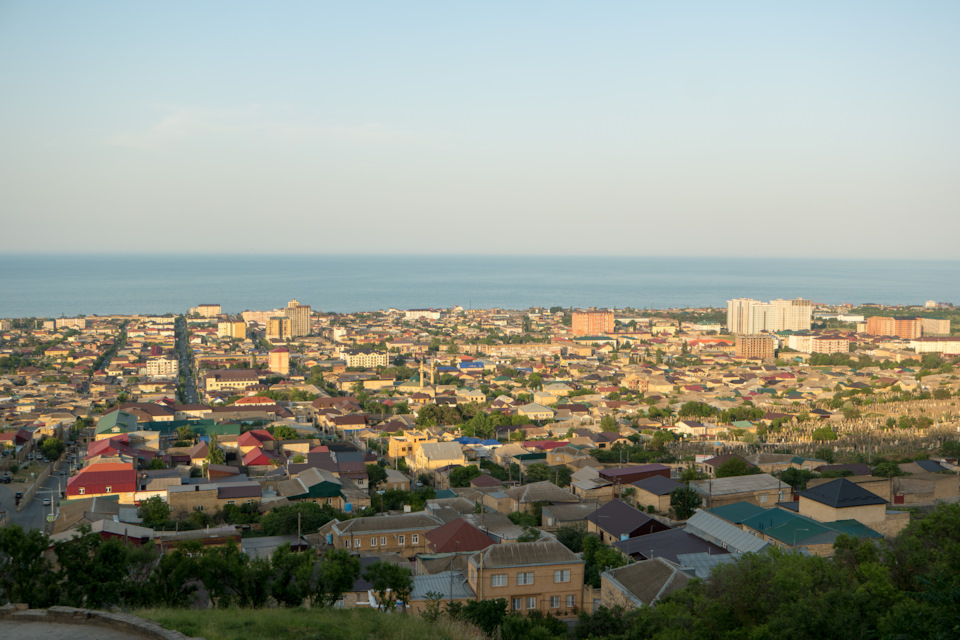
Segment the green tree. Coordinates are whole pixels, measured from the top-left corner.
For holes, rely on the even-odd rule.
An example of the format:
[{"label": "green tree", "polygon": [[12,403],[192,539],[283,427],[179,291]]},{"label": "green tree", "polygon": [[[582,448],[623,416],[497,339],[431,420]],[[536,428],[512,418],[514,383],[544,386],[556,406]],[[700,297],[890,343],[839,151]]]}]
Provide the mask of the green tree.
[{"label": "green tree", "polygon": [[153,496],[141,501],[138,511],[138,515],[143,519],[144,526],[155,529],[162,527],[169,520],[170,514],[170,508],[166,501],[160,496]]},{"label": "green tree", "polygon": [[818,442],[829,441],[838,439],[837,435],[832,428],[828,426],[816,428],[812,433],[811,436],[813,440]]},{"label": "green tree", "polygon": [[788,468],[780,472],[780,479],[790,485],[796,491],[801,491],[806,489],[808,480],[819,477],[818,473],[806,469]]},{"label": "green tree", "polygon": [[32,608],[45,607],[55,603],[56,595],[51,565],[43,555],[49,545],[49,538],[36,528],[26,532],[18,523],[0,528],[0,602],[19,602],[26,603]]},{"label": "green tree", "polygon": [[377,486],[386,482],[387,478],[387,473],[384,467],[376,463],[366,464],[366,470],[368,477],[369,490],[371,493],[375,491]]},{"label": "green tree", "polygon": [[601,420],[600,425],[601,430],[606,432],[610,432],[619,433],[619,427],[616,420],[612,414],[609,414],[604,416]]},{"label": "green tree", "polygon": [[816,450],[814,454],[814,458],[833,464],[835,457],[832,448],[828,447],[821,447]]},{"label": "green tree", "polygon": [[317,566],[317,586],[314,601],[321,606],[332,606],[342,597],[343,593],[352,588],[361,573],[361,566],[359,558],[352,556],[348,551],[335,549],[326,552],[323,559]]},{"label": "green tree", "polygon": [[[409,568],[382,561],[368,565],[363,574],[364,579],[370,582],[373,590],[377,594],[380,605],[389,610],[393,610],[399,599],[404,605],[408,604],[413,585],[412,572]],[[387,596],[388,591],[392,594],[388,600]]]},{"label": "green tree", "polygon": [[599,537],[593,534],[588,534],[584,539],[584,548],[582,556],[585,563],[584,574],[584,582],[596,588],[600,588],[600,573],[608,569],[616,568],[625,565],[627,561],[626,557],[615,548],[603,544]]},{"label": "green tree", "polygon": [[58,460],[64,451],[66,447],[61,439],[49,437],[42,440],[40,445],[41,451],[46,458],[50,460]]},{"label": "green tree", "polygon": [[483,473],[477,466],[470,466],[462,466],[452,470],[449,475],[451,487],[466,487],[470,486],[470,482]]},{"label": "green tree", "polygon": [[148,470],[157,470],[164,469],[165,467],[162,457],[156,455],[148,464],[146,468]]},{"label": "green tree", "polygon": [[297,431],[288,425],[276,425],[268,428],[267,430],[278,440],[298,439],[299,435]]},{"label": "green tree", "polygon": [[311,595],[311,582],[314,571],[313,553],[297,552],[292,551],[290,544],[284,544],[277,548],[272,557],[271,563],[275,573],[270,586],[271,594],[277,602],[284,606],[295,607],[301,606]]},{"label": "green tree", "polygon": [[762,473],[758,467],[750,464],[740,457],[733,457],[723,463],[716,469],[716,478],[723,478],[750,475]]},{"label": "green tree", "polygon": [[222,465],[226,463],[226,453],[219,447],[218,440],[216,433],[213,433],[210,437],[206,459],[210,464]]},{"label": "green tree", "polygon": [[555,534],[557,540],[573,552],[578,553],[582,552],[584,547],[584,540],[587,534],[586,526],[581,523],[565,525],[558,528]]},{"label": "green tree", "polygon": [[696,509],[700,507],[702,503],[702,499],[699,493],[694,489],[688,486],[675,488],[671,493],[671,508],[678,519],[685,520],[692,516]]}]

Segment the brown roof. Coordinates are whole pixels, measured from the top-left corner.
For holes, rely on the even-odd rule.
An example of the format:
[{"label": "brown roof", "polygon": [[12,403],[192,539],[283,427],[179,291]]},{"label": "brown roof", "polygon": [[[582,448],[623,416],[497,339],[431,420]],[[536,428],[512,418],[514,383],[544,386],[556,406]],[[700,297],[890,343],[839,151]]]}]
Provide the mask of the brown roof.
[{"label": "brown roof", "polygon": [[431,552],[438,553],[473,551],[478,551],[495,544],[494,540],[463,519],[460,518],[426,533],[425,536],[430,543]]}]

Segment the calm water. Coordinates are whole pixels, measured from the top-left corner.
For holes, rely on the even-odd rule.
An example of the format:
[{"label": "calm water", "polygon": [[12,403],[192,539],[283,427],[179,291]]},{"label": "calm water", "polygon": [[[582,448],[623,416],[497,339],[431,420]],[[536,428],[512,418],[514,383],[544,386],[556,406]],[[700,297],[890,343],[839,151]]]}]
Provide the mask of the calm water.
[{"label": "calm water", "polygon": [[406,256],[236,256],[202,257],[148,256],[0,256],[0,317],[55,316],[81,314],[182,312],[198,303],[221,303],[226,312],[275,308],[294,298],[321,310],[344,312],[376,309],[463,306],[469,308],[499,307],[519,309],[542,305],[656,308],[699,306],[725,306],[726,300],[740,296],[761,299],[802,297],[825,303],[922,303],[929,300],[960,303],[960,261],[914,261],[693,258]]}]

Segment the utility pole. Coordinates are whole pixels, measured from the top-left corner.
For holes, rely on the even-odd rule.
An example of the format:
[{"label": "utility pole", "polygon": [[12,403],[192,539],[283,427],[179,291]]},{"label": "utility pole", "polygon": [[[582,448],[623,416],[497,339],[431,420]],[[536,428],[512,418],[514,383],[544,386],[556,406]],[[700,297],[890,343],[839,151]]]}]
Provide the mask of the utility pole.
[{"label": "utility pole", "polygon": [[298,539],[297,543],[298,549],[299,550],[301,538],[301,518],[302,512],[298,510],[297,516],[298,520]]}]

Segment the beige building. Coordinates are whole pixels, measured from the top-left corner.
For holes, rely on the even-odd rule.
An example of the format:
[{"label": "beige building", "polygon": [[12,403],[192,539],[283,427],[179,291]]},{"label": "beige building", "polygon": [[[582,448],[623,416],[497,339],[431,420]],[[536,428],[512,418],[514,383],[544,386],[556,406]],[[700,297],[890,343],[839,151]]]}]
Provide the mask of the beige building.
[{"label": "beige building", "polygon": [[455,442],[422,443],[414,452],[412,467],[419,473],[432,471],[448,465],[465,465],[466,461],[461,445]]},{"label": "beige building", "polygon": [[342,522],[335,520],[330,528],[331,544],[334,548],[349,550],[356,553],[369,553],[374,554],[397,553],[406,558],[412,558],[418,554],[428,552],[428,542],[426,533],[444,524],[440,519],[425,512],[385,516],[363,517],[352,519]]},{"label": "beige building", "polygon": [[435,443],[437,439],[432,439],[423,432],[415,430],[408,430],[399,435],[390,435],[388,442],[388,456],[393,459],[412,457],[420,446],[425,443]]},{"label": "beige building", "polygon": [[145,368],[145,374],[149,377],[153,377],[174,378],[178,376],[179,370],[179,364],[177,358],[155,357],[147,360]]},{"label": "beige building", "polygon": [[945,335],[945,336],[950,334],[950,319],[926,318],[920,318],[922,335],[927,336]]},{"label": "beige building", "polygon": [[311,307],[300,303],[295,299],[289,302],[285,311],[286,315],[291,321],[291,337],[308,336],[311,332]]},{"label": "beige building", "polygon": [[192,310],[196,314],[206,318],[215,317],[222,313],[221,304],[201,304]]},{"label": "beige building", "polygon": [[386,352],[365,350],[344,350],[341,356],[345,362],[347,367],[368,368],[374,368],[380,366],[388,366],[388,356]]},{"label": "beige building", "polygon": [[292,327],[291,318],[284,316],[276,316],[268,319],[266,325],[266,338],[269,340],[273,339],[282,340],[288,340],[291,336]]},{"label": "beige building", "polygon": [[728,301],[727,318],[727,331],[733,334],[755,334],[763,332],[796,331],[810,331],[812,324],[812,304],[810,300],[799,299],[789,300],[778,299],[765,303],[751,299],[737,299]]},{"label": "beige building", "polygon": [[735,356],[738,358],[749,358],[770,359],[774,358],[775,352],[775,341],[773,335],[737,335]]},{"label": "beige building", "polygon": [[283,347],[279,347],[270,351],[269,356],[269,367],[271,371],[285,376],[289,374],[289,350]]},{"label": "beige building", "polygon": [[746,502],[763,507],[773,507],[778,502],[789,501],[793,493],[790,485],[768,474],[757,474],[734,477],[694,481],[689,485],[702,495],[703,507],[707,509],[738,502]]},{"label": "beige building", "polygon": [[509,610],[519,613],[538,611],[564,618],[576,616],[583,605],[584,561],[556,540],[523,543],[494,545],[470,557],[468,562],[467,581],[479,600],[506,598]]},{"label": "beige building", "polygon": [[217,333],[218,337],[225,338],[242,340],[246,339],[246,322],[230,320],[218,322],[217,329]]}]

